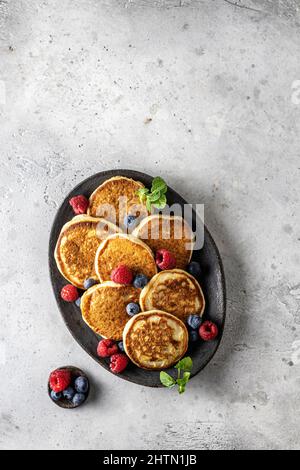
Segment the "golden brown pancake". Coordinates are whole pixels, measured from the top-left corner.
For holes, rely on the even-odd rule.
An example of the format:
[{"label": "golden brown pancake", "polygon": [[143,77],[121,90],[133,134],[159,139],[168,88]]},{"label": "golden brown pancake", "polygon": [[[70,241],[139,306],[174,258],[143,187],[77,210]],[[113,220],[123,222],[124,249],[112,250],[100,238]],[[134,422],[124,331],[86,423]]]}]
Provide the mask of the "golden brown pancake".
[{"label": "golden brown pancake", "polygon": [[108,237],[98,248],[95,259],[95,270],[101,282],[109,280],[113,269],[119,265],[125,265],[132,271],[134,275],[142,273],[148,277],[149,279],[154,276],[157,272],[156,264],[152,253],[149,247],[140,240],[130,235],[120,233]]},{"label": "golden brown pancake", "polygon": [[125,351],[129,358],[139,367],[146,369],[159,369],[168,368],[179,360],[186,352],[188,345],[188,333],[187,329],[182,321],[176,317],[168,313],[158,310],[154,310],[147,312],[143,312],[132,317],[127,323],[124,329],[123,336],[123,340]]},{"label": "golden brown pancake", "polygon": [[172,314],[185,322],[190,314],[197,314],[200,316],[204,313],[205,301],[201,287],[195,278],[183,270],[177,269],[162,271],[155,275],[143,289],[140,296],[140,305],[142,310],[145,311],[156,309],[165,311]]},{"label": "golden brown pancake", "polygon": [[81,311],[84,320],[93,331],[105,338],[112,339],[117,341],[122,340],[123,330],[127,322],[131,317],[127,314],[126,309],[127,304],[131,302],[138,302],[140,290],[128,285],[120,285],[109,281],[94,286],[87,290],[83,295],[81,299]]},{"label": "golden brown pancake", "polygon": [[62,227],[56,246],[54,254],[58,269],[67,280],[77,287],[83,289],[84,287],[84,281],[88,278],[92,278],[97,279],[95,268],[95,254],[101,242],[109,235],[121,231],[118,227],[104,219],[94,218],[84,215],[78,215]]},{"label": "golden brown pancake", "polygon": [[[124,218],[126,214],[134,214],[140,217],[146,217],[148,213],[145,205],[141,203],[137,194],[138,190],[145,187],[142,183],[126,177],[118,176],[107,180],[96,189],[89,198],[89,203],[88,214],[92,216],[104,218],[124,228]],[[120,201],[120,197],[127,199],[124,202]]]},{"label": "golden brown pancake", "polygon": [[144,241],[151,249],[155,254],[157,250],[164,248],[168,250],[176,256],[176,268],[184,269],[191,259],[194,243],[194,236],[191,229],[187,223],[182,217],[161,215],[157,214],[144,218],[134,231],[133,230],[132,235]]}]

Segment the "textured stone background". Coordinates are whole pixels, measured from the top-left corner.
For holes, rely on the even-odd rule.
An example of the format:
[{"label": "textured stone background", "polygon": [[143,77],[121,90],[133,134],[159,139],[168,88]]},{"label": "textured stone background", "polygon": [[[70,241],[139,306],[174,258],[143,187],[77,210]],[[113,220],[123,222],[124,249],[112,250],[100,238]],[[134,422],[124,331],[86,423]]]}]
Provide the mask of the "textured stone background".
[{"label": "textured stone background", "polygon": [[[0,0],[1,69],[0,74],[1,164],[0,177],[1,242],[0,251],[1,319],[0,340],[0,448],[127,448],[212,449],[299,448],[300,364],[299,144],[300,88],[299,1],[230,0],[74,0],[70,1]],[[124,167],[161,175],[188,200],[205,204],[206,222],[219,246],[224,261],[228,287],[228,319],[221,348],[209,366],[191,382],[185,395],[178,397],[175,390],[153,390],[126,383],[108,374],[81,350],[64,326],[51,292],[47,264],[47,250],[49,230],[57,208],[66,193],[78,182],[97,171]],[[77,411],[61,411],[50,402],[45,389],[48,371],[67,362],[81,366],[91,375],[94,387],[90,403]]]}]

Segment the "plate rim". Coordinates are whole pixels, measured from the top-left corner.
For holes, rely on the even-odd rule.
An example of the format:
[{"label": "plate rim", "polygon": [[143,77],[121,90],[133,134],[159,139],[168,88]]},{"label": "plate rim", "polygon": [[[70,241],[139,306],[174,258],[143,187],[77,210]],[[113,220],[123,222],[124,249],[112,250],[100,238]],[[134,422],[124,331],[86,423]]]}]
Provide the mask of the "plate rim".
[{"label": "plate rim", "polygon": [[[114,374],[93,356],[91,352],[79,341],[74,332],[69,326],[64,316],[62,307],[58,302],[55,294],[57,289],[52,268],[53,256],[51,244],[57,224],[59,220],[59,214],[66,201],[77,189],[92,179],[109,175],[108,177],[112,177],[117,174],[122,176],[122,172],[127,173],[132,173],[132,177],[133,179],[141,177],[153,178],[153,176],[143,172],[129,169],[112,169],[98,172],[91,175],[79,182],[74,188],[70,190],[56,210],[55,216],[52,222],[48,242],[48,267],[53,294],[60,314],[67,329],[78,345],[96,362],[104,369],[115,376],[117,374]],[[214,248],[219,265],[221,275],[220,280],[222,287],[222,321],[220,330],[214,350],[210,357],[206,360],[197,371],[191,374],[191,378],[195,377],[198,374],[209,364],[219,349],[221,341],[223,336],[226,319],[227,301],[227,297],[225,273],[221,256],[216,243],[205,223],[203,223],[204,229]],[[122,379],[140,386],[145,386],[151,388],[163,388],[163,384],[154,384],[142,383],[125,376],[117,375],[117,376]],[[175,196],[186,202],[187,202],[179,193],[170,186],[171,189]]]}]

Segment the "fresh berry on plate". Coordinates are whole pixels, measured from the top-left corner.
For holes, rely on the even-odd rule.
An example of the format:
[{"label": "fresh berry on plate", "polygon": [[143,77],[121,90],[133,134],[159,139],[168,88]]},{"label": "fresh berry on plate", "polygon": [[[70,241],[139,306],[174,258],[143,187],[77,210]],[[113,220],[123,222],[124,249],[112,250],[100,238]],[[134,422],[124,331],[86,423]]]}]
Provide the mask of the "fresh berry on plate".
[{"label": "fresh berry on plate", "polygon": [[199,335],[197,330],[191,329],[189,331],[189,341],[191,342],[195,342],[199,340]]},{"label": "fresh berry on plate", "polygon": [[86,398],[85,394],[81,393],[75,393],[75,395],[73,397],[72,402],[75,407],[79,406],[84,402]]},{"label": "fresh berry on plate", "polygon": [[84,289],[88,289],[94,285],[98,283],[98,281],[92,278],[89,278],[84,281]]},{"label": "fresh berry on plate", "polygon": [[69,205],[70,204],[75,214],[77,214],[77,215],[86,213],[89,203],[88,199],[83,195],[73,196],[69,201]]},{"label": "fresh berry on plate", "polygon": [[187,269],[188,273],[195,277],[199,277],[201,274],[201,268],[199,263],[195,261],[193,261],[188,264]]},{"label": "fresh berry on plate", "polygon": [[74,391],[73,387],[70,386],[68,387],[64,390],[63,391],[62,393],[63,397],[70,401],[72,400],[74,395],[75,395],[75,389]]},{"label": "fresh berry on plate", "polygon": [[81,297],[78,297],[78,299],[76,299],[75,303],[77,307],[80,307],[81,303]]},{"label": "fresh berry on plate", "polygon": [[193,329],[198,329],[202,323],[202,318],[198,315],[192,314],[188,316],[187,320],[187,324]]},{"label": "fresh berry on plate", "polygon": [[129,361],[127,356],[125,354],[121,353],[118,353],[111,356],[110,369],[113,373],[121,373],[127,366]]},{"label": "fresh berry on plate", "polygon": [[126,215],[124,219],[124,226],[130,229],[134,227],[136,223],[137,219],[137,217],[133,215]]},{"label": "fresh berry on plate", "polygon": [[126,306],[126,310],[128,315],[133,316],[139,313],[140,312],[140,308],[139,304],[132,302]]},{"label": "fresh berry on plate", "polygon": [[125,350],[123,341],[121,341],[118,343],[118,347],[121,352],[124,352]]},{"label": "fresh berry on plate", "polygon": [[133,282],[133,286],[136,288],[142,288],[146,286],[148,282],[148,279],[146,275],[142,274],[137,274],[134,278]]},{"label": "fresh berry on plate", "polygon": [[206,321],[200,326],[199,330],[199,334],[201,338],[205,341],[207,341],[212,340],[216,338],[218,334],[218,328],[216,324],[210,321]]},{"label": "fresh berry on plate", "polygon": [[156,252],[156,263],[158,267],[162,270],[166,270],[175,268],[176,266],[176,259],[174,255],[169,251],[165,249],[161,249]]},{"label": "fresh berry on plate", "polygon": [[71,284],[66,284],[61,290],[61,298],[66,301],[69,302],[73,302],[77,300],[79,296],[79,294],[77,288]]},{"label": "fresh berry on plate", "polygon": [[88,389],[89,385],[88,380],[86,377],[80,376],[75,379],[74,387],[75,385],[75,390],[80,393],[86,393]]},{"label": "fresh berry on plate", "polygon": [[49,384],[52,391],[56,392],[60,392],[64,390],[70,385],[71,381],[71,374],[68,370],[64,369],[57,369],[50,374],[49,380]]},{"label": "fresh berry on plate", "polygon": [[108,357],[114,354],[118,353],[118,347],[116,343],[112,340],[108,339],[102,339],[99,343],[97,349],[97,353],[99,357]]},{"label": "fresh berry on plate", "polygon": [[50,395],[53,401],[58,401],[60,400],[62,395],[61,392],[56,392],[52,390],[51,391]]},{"label": "fresh berry on plate", "polygon": [[116,283],[121,284],[130,284],[132,283],[133,275],[130,269],[125,265],[120,265],[118,266],[112,270],[111,275],[111,280]]}]

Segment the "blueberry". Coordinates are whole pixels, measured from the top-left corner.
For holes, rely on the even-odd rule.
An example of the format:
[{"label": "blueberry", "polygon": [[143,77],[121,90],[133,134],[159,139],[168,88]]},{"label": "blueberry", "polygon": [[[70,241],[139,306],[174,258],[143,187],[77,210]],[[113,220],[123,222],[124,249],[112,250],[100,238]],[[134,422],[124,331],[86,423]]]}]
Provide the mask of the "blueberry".
[{"label": "blueberry", "polygon": [[74,406],[78,406],[80,405],[85,401],[86,397],[83,393],[75,393],[74,398],[73,396],[72,402]]},{"label": "blueberry", "polygon": [[133,286],[137,288],[141,288],[145,287],[148,282],[148,277],[143,274],[137,274],[134,279],[133,282]]},{"label": "blueberry", "polygon": [[195,330],[199,328],[202,322],[202,318],[198,315],[194,315],[192,314],[188,316],[187,323],[191,328]]},{"label": "blueberry", "polygon": [[133,316],[139,313],[140,312],[140,308],[139,304],[132,302],[126,306],[126,310],[128,315]]},{"label": "blueberry", "polygon": [[88,289],[94,285],[98,283],[98,281],[92,278],[89,278],[84,281],[84,288],[87,289]]},{"label": "blueberry", "polygon": [[52,400],[55,401],[59,401],[61,398],[62,394],[60,392],[56,392],[52,390],[50,395],[51,395]]},{"label": "blueberry", "polygon": [[197,330],[190,330],[189,333],[189,338],[190,342],[195,342],[199,340],[199,335]]},{"label": "blueberry", "polygon": [[122,341],[118,343],[118,347],[121,352],[124,352],[125,350],[123,341]]},{"label": "blueberry", "polygon": [[65,389],[62,393],[63,397],[66,398],[66,399],[71,401],[74,395],[75,395],[75,391],[70,385],[69,387]]},{"label": "blueberry", "polygon": [[188,264],[187,269],[188,272],[195,277],[199,277],[201,274],[201,268],[199,263],[195,261],[193,261]]},{"label": "blueberry", "polygon": [[136,223],[137,217],[133,215],[126,215],[124,219],[124,223],[125,227],[129,228],[133,228]]},{"label": "blueberry", "polygon": [[80,393],[86,393],[88,389],[88,385],[89,386],[87,378],[82,376],[78,376],[80,377],[77,377],[74,384],[75,386],[76,391]]},{"label": "blueberry", "polygon": [[81,297],[79,297],[75,302],[76,306],[79,307],[80,307],[81,303]]}]

